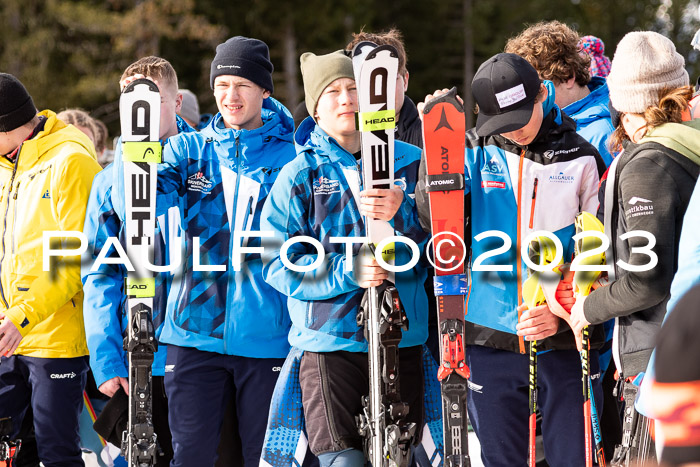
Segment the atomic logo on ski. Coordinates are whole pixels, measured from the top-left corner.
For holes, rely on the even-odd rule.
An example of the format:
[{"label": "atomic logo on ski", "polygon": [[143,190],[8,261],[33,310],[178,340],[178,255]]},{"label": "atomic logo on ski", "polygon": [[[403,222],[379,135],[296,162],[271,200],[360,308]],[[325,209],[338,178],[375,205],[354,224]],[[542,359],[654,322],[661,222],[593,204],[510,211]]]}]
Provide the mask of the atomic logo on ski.
[{"label": "atomic logo on ski", "polygon": [[452,127],[450,125],[448,121],[446,113],[444,108],[443,108],[439,122],[434,131],[436,131],[442,128],[446,128],[450,130],[450,131],[454,131]]}]

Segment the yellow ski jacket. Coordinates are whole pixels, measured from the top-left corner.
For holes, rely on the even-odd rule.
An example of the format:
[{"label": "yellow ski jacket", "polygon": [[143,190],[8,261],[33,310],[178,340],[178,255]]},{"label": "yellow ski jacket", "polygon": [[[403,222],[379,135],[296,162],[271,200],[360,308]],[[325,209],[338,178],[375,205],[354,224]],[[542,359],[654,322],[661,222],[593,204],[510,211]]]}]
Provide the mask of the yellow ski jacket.
[{"label": "yellow ski jacket", "polygon": [[[92,142],[79,130],[59,120],[54,112],[46,110],[38,114],[47,118],[44,128],[33,138],[23,143],[14,164],[5,157],[0,157],[0,310],[18,328],[23,338],[15,354],[43,358],[70,358],[88,355],[83,322],[82,303],[83,298],[80,270],[79,257],[65,258],[73,261],[69,264],[52,264],[49,272],[43,271],[43,231],[82,231],[89,194],[94,176],[100,171]],[[63,248],[77,248],[77,242],[67,245]]]}]

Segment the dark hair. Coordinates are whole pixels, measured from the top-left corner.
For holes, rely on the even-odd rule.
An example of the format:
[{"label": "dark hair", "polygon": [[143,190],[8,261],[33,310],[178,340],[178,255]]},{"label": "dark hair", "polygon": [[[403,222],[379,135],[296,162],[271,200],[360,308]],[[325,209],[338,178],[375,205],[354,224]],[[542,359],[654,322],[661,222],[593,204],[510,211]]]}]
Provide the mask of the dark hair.
[{"label": "dark hair", "polygon": [[363,41],[369,41],[377,44],[378,45],[392,45],[398,52],[399,63],[398,70],[399,74],[404,75],[407,73],[407,56],[403,40],[402,34],[397,28],[393,28],[379,33],[370,33],[362,30],[358,33],[353,33],[352,39],[347,45],[345,49],[351,52],[355,45]]}]

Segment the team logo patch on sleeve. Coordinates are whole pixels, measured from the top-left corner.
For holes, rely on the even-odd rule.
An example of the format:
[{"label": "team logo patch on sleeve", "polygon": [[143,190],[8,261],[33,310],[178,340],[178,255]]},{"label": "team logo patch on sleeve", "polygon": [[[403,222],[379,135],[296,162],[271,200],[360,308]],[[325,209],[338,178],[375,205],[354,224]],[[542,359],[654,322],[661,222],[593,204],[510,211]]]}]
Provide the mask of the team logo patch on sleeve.
[{"label": "team logo patch on sleeve", "polygon": [[341,192],[340,186],[340,182],[336,180],[331,180],[326,177],[321,176],[319,179],[313,182],[313,187],[314,195],[327,195]]},{"label": "team logo patch on sleeve", "polygon": [[210,192],[213,185],[213,182],[205,177],[201,170],[187,178],[187,189],[190,191],[195,191],[207,194]]}]

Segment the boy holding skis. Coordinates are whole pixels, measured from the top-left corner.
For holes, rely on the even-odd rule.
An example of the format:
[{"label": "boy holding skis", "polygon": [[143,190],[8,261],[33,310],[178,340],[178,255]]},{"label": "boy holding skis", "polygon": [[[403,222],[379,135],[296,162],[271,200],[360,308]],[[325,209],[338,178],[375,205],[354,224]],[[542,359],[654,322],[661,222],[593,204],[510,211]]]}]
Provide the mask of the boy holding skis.
[{"label": "boy holding skis", "polygon": [[[481,65],[472,82],[472,93],[479,106],[476,128],[467,132],[465,160],[465,201],[471,226],[472,272],[465,331],[467,364],[471,371],[468,411],[481,445],[482,458],[486,466],[526,465],[528,449],[528,359],[524,340],[537,340],[541,353],[538,357],[539,406],[543,417],[544,440],[548,463],[559,466],[581,466],[584,458],[584,425],[580,362],[573,334],[545,305],[520,313],[517,309],[522,303],[522,281],[528,276],[521,255],[521,244],[529,233],[539,230],[553,232],[564,245],[564,258],[570,258],[573,251],[574,217],[582,210],[596,212],[598,179],[605,166],[596,150],[577,134],[574,122],[563,114],[554,103],[552,82],[540,82],[536,71],[525,59],[513,54],[498,54]],[[427,194],[422,175],[416,194],[422,225],[430,226]],[[511,241],[506,252],[488,257],[483,254],[503,246],[504,238],[476,237],[486,231],[503,231]],[[593,352],[592,373],[597,373],[597,352]],[[501,265],[501,270],[485,271],[483,265]],[[595,391],[599,392],[599,379],[595,379]],[[596,335],[602,343],[602,329]]]},{"label": "boy holding skis", "polygon": [[[128,356],[123,347],[123,340],[128,324],[123,286],[127,271],[123,265],[103,265],[95,271],[90,270],[109,238],[124,239],[124,194],[113,190],[114,165],[110,164],[96,176],[88,204],[83,232],[87,236],[90,260],[82,265],[82,278],[84,286],[84,317],[91,367],[98,389],[113,400],[99,419],[98,428],[105,438],[117,446],[121,445],[122,431],[127,427],[114,424],[128,408]],[[185,121],[175,114],[181,107],[182,98],[179,92],[176,72],[168,61],[159,57],[149,56],[140,59],[128,66],[123,73],[119,83],[122,88],[138,77],[146,77],[158,86],[161,97],[159,137],[163,142],[181,132],[194,131]],[[156,465],[168,465],[173,455],[163,380],[167,345],[160,345],[154,357],[152,372],[153,422],[161,454],[156,458]],[[159,273],[156,277],[156,292],[153,320],[156,338],[160,335],[164,319],[168,292],[172,275]],[[164,248],[173,243],[164,241],[164,236],[169,234],[167,216],[160,216],[157,223],[157,233],[154,237],[155,264],[162,265],[167,255]],[[178,211],[177,197],[163,195],[157,202]],[[115,149],[121,154],[121,144]]]},{"label": "boy holding skis", "polygon": [[[362,240],[345,246],[333,241],[332,237],[366,237],[362,216],[391,221],[396,232],[420,244],[427,238],[420,228],[412,195],[415,185],[420,153],[416,147],[395,141],[395,178],[404,180],[403,188],[360,191],[360,134],[355,127],[355,113],[358,108],[358,97],[351,59],[341,50],[327,55],[302,54],[301,67],[309,115],[295,133],[298,157],[282,170],[264,206],[262,229],[273,231],[277,246],[266,251],[270,259],[264,269],[265,280],[287,296],[292,322],[289,338],[292,348],[280,378],[270,419],[263,465],[285,466],[292,464],[275,442],[277,429],[284,434],[290,405],[303,414],[293,415],[304,419],[311,449],[322,465],[364,465],[363,440],[358,433],[356,418],[362,411],[362,398],[369,390],[367,343],[356,318],[366,288],[380,286],[389,275],[373,260],[367,264],[357,264]],[[422,286],[426,270],[418,266],[408,271],[396,273],[394,280],[411,327],[401,335],[399,357],[400,398],[410,406],[406,421],[416,423],[416,442],[423,423],[423,353],[421,347],[427,336],[427,305]],[[280,259],[280,244],[301,235],[312,237],[324,247],[325,259],[317,268],[304,272],[291,271]],[[295,243],[285,254],[295,266],[310,265],[317,257],[316,248],[307,243]],[[411,253],[403,243],[396,242],[396,264],[406,264]]]},{"label": "boy holding skis", "polygon": [[[211,65],[210,82],[219,111],[208,126],[197,133],[182,133],[168,140],[163,151],[163,163],[158,166],[158,194],[172,194],[180,199],[179,221],[183,227],[185,249],[181,276],[175,276],[168,299],[166,316],[160,340],[168,345],[165,381],[174,452],[172,466],[214,465],[226,403],[235,393],[238,418],[245,466],[258,465],[265,430],[267,410],[279,370],[289,349],[287,338],[289,320],[283,297],[262,280],[260,254],[236,255],[233,249],[260,246],[260,237],[242,238],[236,233],[258,230],[262,205],[281,167],[294,157],[291,114],[270,95],[273,90],[271,62],[267,45],[260,40],[236,36],[219,45]],[[120,170],[115,170],[115,184],[123,184]],[[158,201],[157,215],[169,210]]]}]

